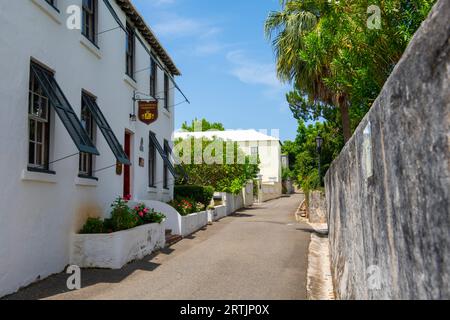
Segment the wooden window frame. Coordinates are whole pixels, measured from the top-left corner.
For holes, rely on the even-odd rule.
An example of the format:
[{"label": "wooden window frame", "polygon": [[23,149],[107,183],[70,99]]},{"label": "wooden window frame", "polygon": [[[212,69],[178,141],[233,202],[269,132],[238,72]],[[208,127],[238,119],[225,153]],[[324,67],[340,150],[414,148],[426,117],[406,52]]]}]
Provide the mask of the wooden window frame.
[{"label": "wooden window frame", "polygon": [[[88,121],[84,128],[88,134],[91,140],[95,145],[96,141],[96,125],[94,117],[89,108],[84,101],[83,95],[88,95],[94,99],[96,98],[92,96],[83,91],[81,101],[81,110],[80,119],[83,124],[84,115],[88,115]],[[87,153],[79,153],[79,178],[94,178],[94,173],[95,159],[93,154]]]},{"label": "wooden window frame", "polygon": [[128,22],[126,26],[127,31],[126,38],[126,74],[131,78],[134,80],[135,72],[135,60],[136,58],[135,33],[134,29]]},{"label": "wooden window frame", "polygon": [[[51,119],[51,114],[50,101],[43,91],[34,74],[30,71],[29,88],[28,119],[28,170],[33,171],[42,171],[47,172],[49,171],[50,153],[50,141]],[[39,101],[40,114],[34,113],[34,105],[37,98]],[[42,112],[42,103],[46,104]],[[31,154],[33,155],[33,159],[31,159]],[[44,117],[41,113],[45,113]],[[40,135],[40,139],[38,139],[39,133]],[[34,126],[32,127],[32,122]]]},{"label": "wooden window frame", "polygon": [[[82,0],[82,34],[92,43],[97,47],[97,31],[98,9],[98,4],[97,0]],[[91,6],[86,2],[90,1]]]}]

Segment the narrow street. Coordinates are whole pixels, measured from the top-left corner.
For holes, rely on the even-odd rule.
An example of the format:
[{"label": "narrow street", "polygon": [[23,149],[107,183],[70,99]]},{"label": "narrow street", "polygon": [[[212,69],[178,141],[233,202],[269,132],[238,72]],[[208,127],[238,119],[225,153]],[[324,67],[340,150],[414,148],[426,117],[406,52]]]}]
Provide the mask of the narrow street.
[{"label": "narrow street", "polygon": [[120,270],[82,270],[82,290],[69,292],[66,287],[67,274],[55,275],[6,299],[189,299],[306,299],[306,279],[308,247],[310,239],[310,234],[308,226],[296,222],[294,214],[302,199],[300,195],[293,195],[288,198],[283,198],[237,212],[234,216],[227,217],[153,256],[131,264]]}]

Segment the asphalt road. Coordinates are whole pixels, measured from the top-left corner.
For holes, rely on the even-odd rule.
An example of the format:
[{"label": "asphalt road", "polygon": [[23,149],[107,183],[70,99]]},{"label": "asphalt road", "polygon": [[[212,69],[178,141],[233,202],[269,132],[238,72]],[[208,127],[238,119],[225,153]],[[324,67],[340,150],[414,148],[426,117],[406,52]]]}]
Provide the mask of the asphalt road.
[{"label": "asphalt road", "polygon": [[238,299],[256,299],[260,300],[285,299],[306,299],[306,276],[308,247],[310,239],[310,232],[308,226],[296,223],[294,214],[302,199],[300,194],[276,200],[241,211],[216,223],[163,251],[142,261],[132,263],[121,270],[82,270],[82,289],[77,291],[69,291],[66,287],[67,274],[59,274],[31,286],[6,299],[120,299],[185,299],[189,300],[202,299],[217,299],[221,300]]}]

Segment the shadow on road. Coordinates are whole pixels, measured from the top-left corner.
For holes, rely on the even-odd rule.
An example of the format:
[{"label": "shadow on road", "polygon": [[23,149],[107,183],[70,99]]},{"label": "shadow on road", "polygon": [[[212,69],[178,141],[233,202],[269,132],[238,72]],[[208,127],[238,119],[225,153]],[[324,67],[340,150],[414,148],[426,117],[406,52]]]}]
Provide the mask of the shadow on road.
[{"label": "shadow on road", "polygon": [[[142,260],[133,262],[125,266],[121,270],[98,269],[82,269],[81,278],[81,287],[85,288],[102,283],[120,283],[128,277],[138,270],[147,271],[153,271],[161,265],[151,261],[159,254],[163,254],[168,255],[174,252],[174,249],[166,248],[162,250],[146,257]],[[20,290],[18,293],[4,297],[0,300],[36,300],[49,298],[61,294],[72,292],[67,287],[67,280],[71,275],[64,272],[49,277],[42,281],[40,281]]]}]

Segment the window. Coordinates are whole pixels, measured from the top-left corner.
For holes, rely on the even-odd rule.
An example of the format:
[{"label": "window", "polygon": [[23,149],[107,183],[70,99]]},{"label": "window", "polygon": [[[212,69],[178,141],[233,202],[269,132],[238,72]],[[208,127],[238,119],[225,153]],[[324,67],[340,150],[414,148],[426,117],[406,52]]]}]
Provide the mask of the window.
[{"label": "window", "polygon": [[83,0],[82,5],[82,34],[93,43],[95,44],[97,43],[97,39],[96,35],[97,31],[97,0]]},{"label": "window", "polygon": [[150,80],[150,96],[151,96],[156,99],[157,91],[157,65],[154,59],[151,59],[151,63]]},{"label": "window", "polygon": [[[149,187],[155,187],[155,183],[156,163],[156,147],[153,141],[150,136],[149,142],[148,161]],[[151,136],[154,133],[150,133]]]},{"label": "window", "polygon": [[164,81],[164,105],[165,109],[169,110],[169,77],[166,72],[165,74]]},{"label": "window", "polygon": [[169,154],[170,154],[169,150],[170,150],[167,140],[164,140],[164,154],[167,161],[164,162],[163,181],[163,187],[164,189],[168,189],[168,184],[169,170],[167,162],[170,161],[169,158]]},{"label": "window", "polygon": [[173,165],[170,160],[169,156],[172,152],[170,147],[167,141],[164,141],[164,148],[162,147],[154,133],[150,132],[150,138],[153,144],[160,155],[164,162],[164,185],[166,189],[168,185],[168,172],[170,172],[171,173],[173,177],[177,178],[178,176],[175,171],[175,169]]},{"label": "window", "polygon": [[128,24],[127,23],[126,30],[127,28],[126,49],[126,74],[132,78],[134,78],[135,60],[135,37],[133,28]]},{"label": "window", "polygon": [[[85,102],[85,98],[84,100],[82,96],[81,111],[81,122],[83,127],[89,136],[92,142],[95,143],[95,124],[93,116],[88,106]],[[83,177],[93,177],[94,157],[92,154],[86,153],[80,153],[79,166],[79,175]],[[82,94],[85,95],[85,93]]]},{"label": "window", "polygon": [[[99,153],[86,132],[77,116],[54,77],[52,73],[37,63],[31,62],[31,76],[41,89],[43,96],[48,98],[48,105],[53,109],[60,119],[73,141],[80,152],[92,153],[98,155]],[[33,88],[33,92],[38,89]]]},{"label": "window", "polygon": [[28,165],[30,169],[50,170],[49,169],[50,129],[50,119],[49,100],[47,96],[43,91],[41,86],[35,75],[31,72],[29,88],[29,109],[28,113],[29,129],[29,156]]},{"label": "window", "polygon": [[83,103],[86,105],[98,127],[102,133],[116,158],[117,162],[128,166],[132,164],[131,163],[128,158],[127,154],[126,154],[114,133],[103,114],[98,105],[95,98],[90,95],[84,94],[82,95]]},{"label": "window", "polygon": [[259,154],[259,148],[257,147],[251,147],[251,155],[254,156],[258,156]]}]

